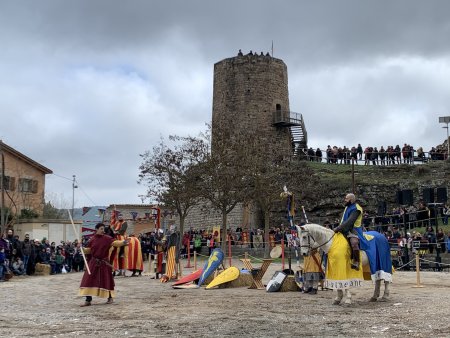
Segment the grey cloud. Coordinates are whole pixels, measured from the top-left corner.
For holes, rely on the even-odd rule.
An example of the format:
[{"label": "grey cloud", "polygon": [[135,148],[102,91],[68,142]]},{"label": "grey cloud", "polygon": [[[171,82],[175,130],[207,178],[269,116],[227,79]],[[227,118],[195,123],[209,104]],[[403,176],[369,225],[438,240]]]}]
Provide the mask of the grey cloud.
[{"label": "grey cloud", "polygon": [[[450,33],[450,2],[446,1],[285,1],[162,1],[43,1],[5,1],[0,4],[0,121],[0,136],[5,142],[52,169],[57,174],[67,177],[76,174],[82,187],[97,204],[141,201],[136,197],[146,189],[136,185],[141,153],[169,134],[197,135],[211,118],[213,74],[214,63],[237,54],[237,49],[270,52],[273,39],[275,56],[284,60],[288,68],[291,110],[304,114],[311,147],[324,147],[329,144],[350,146],[359,142],[364,145],[399,144],[406,142],[428,148],[444,141],[445,132],[437,122],[438,115],[450,115],[450,100],[447,89],[450,72],[448,37]],[[71,182],[53,175],[49,180],[48,190],[71,196]],[[78,191],[78,206],[91,203]]]}]

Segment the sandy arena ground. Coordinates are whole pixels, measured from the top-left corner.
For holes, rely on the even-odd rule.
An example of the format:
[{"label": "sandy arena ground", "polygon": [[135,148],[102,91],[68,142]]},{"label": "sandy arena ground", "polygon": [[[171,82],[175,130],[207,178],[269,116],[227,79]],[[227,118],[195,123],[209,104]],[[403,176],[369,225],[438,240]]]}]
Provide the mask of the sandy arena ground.
[{"label": "sandy arena ground", "polygon": [[[2,310],[0,316],[0,337],[7,337],[164,337],[217,337],[232,336],[255,337],[329,336],[354,337],[450,337],[450,273],[421,272],[423,288],[414,288],[416,281],[416,272],[397,272],[391,290],[391,300],[387,302],[368,303],[373,290],[372,282],[366,282],[364,288],[354,289],[353,306],[332,306],[334,291],[321,291],[315,296],[298,292],[268,293],[264,291],[244,288],[205,290],[206,289],[175,290],[168,284],[163,284],[148,277],[115,277],[117,296],[113,305],[104,305],[105,299],[94,298],[92,307],[79,307],[84,299],[76,295],[82,274],[78,273],[49,276],[18,277],[0,284],[0,296],[2,300]],[[272,264],[262,281],[267,283],[274,271],[282,269],[280,264]],[[183,269],[183,275],[187,274],[192,269]]]}]

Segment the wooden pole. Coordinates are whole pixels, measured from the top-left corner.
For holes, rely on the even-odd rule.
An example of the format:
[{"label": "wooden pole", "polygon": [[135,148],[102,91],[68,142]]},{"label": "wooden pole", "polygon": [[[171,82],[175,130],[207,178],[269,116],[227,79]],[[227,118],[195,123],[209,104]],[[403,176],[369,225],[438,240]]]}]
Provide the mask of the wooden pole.
[{"label": "wooden pole", "polygon": [[228,235],[228,247],[229,251],[228,249],[229,253],[229,267],[233,266],[232,265],[231,248],[231,237],[232,236]]},{"label": "wooden pole", "polygon": [[80,235],[76,229],[74,224],[70,210],[68,210],[69,216],[74,232],[75,235],[78,235],[81,250],[80,250],[86,267],[88,274],[91,275],[91,273],[85,256],[82,245],[82,239]]},{"label": "wooden pole", "polygon": [[356,194],[355,187],[355,180],[354,165],[354,160],[352,157],[352,168],[351,166],[352,170],[351,169],[352,173],[352,193],[355,194]]},{"label": "wooden pole", "polygon": [[195,250],[194,252],[194,259],[193,257],[194,261],[194,270],[197,270],[197,254]]},{"label": "wooden pole", "polygon": [[178,278],[182,278],[182,268],[180,260],[177,265],[178,265]]},{"label": "wooden pole", "polygon": [[425,287],[420,283],[420,264],[419,255],[420,254],[416,253],[416,285],[412,287],[419,288]]},{"label": "wooden pole", "polygon": [[[188,261],[186,266],[184,267],[188,268],[191,268],[190,261],[190,242],[191,242],[189,238],[189,243],[187,247],[187,257],[188,255],[187,259]],[[195,253],[195,250],[194,251]]]}]

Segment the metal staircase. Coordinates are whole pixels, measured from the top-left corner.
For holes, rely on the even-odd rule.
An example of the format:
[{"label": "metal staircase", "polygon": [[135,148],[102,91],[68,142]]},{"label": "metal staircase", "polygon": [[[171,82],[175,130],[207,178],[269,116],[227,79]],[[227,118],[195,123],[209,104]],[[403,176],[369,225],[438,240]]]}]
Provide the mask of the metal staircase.
[{"label": "metal staircase", "polygon": [[307,146],[307,134],[303,118],[301,114],[293,112],[277,110],[273,114],[273,126],[280,128],[289,128],[292,140],[292,142],[295,146],[294,155],[300,156],[306,154]]}]

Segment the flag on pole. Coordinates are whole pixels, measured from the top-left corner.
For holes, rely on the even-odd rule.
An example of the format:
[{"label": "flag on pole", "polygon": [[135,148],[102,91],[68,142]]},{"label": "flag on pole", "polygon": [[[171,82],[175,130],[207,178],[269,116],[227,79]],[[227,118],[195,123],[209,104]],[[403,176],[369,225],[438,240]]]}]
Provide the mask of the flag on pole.
[{"label": "flag on pole", "polygon": [[83,216],[88,212],[90,212],[88,211],[92,208],[90,207],[83,207],[82,210],[82,216]]}]

